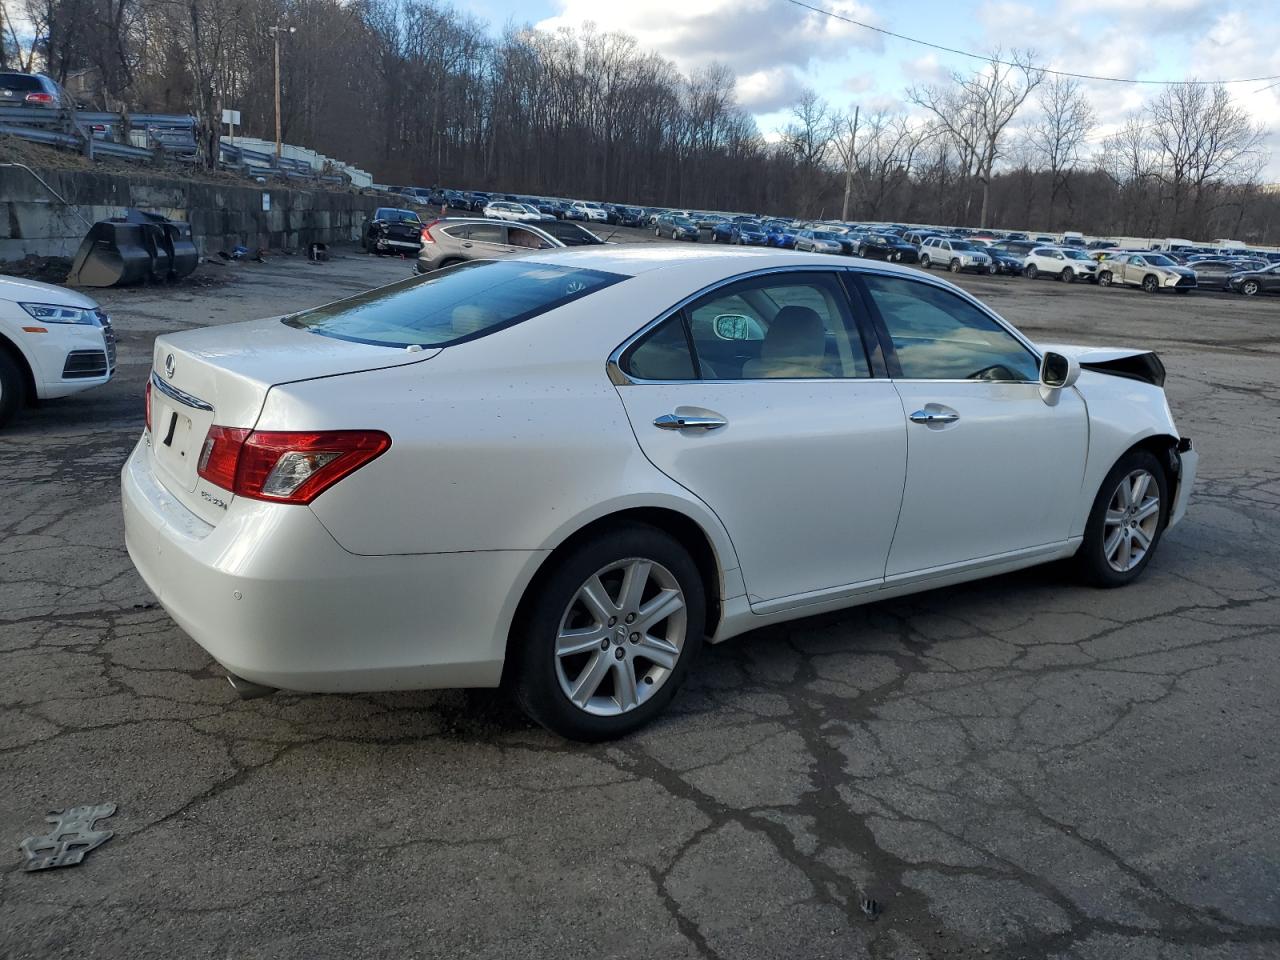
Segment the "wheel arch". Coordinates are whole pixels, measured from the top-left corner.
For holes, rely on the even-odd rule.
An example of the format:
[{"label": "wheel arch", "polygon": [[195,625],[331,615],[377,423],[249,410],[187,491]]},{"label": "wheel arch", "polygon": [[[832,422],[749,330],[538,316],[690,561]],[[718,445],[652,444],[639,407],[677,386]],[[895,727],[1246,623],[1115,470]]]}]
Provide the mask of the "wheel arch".
[{"label": "wheel arch", "polygon": [[38,393],[33,367],[30,361],[21,349],[9,338],[4,333],[0,333],[0,351],[12,358],[23,376],[26,402],[31,403],[37,399]]},{"label": "wheel arch", "polygon": [[670,535],[688,551],[698,570],[703,585],[706,607],[704,634],[709,637],[714,635],[721,619],[723,575],[726,569],[736,568],[736,558],[728,558],[730,568],[726,566],[717,550],[712,537],[700,522],[687,513],[669,506],[639,505],[625,507],[588,520],[563,537],[540,562],[523,590],[508,627],[504,665],[504,680],[506,676],[506,664],[513,662],[510,654],[511,644],[519,626],[525,622],[529,605],[535,593],[554,569],[559,559],[585,541],[603,532],[627,525],[643,525],[653,527]]}]

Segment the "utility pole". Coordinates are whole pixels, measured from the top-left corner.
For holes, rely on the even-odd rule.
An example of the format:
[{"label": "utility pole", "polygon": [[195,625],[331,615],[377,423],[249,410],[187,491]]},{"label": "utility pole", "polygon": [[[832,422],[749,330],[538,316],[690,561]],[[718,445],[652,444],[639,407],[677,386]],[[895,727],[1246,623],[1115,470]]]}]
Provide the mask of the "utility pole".
[{"label": "utility pole", "polygon": [[[274,40],[274,72],[275,86],[274,93],[275,115],[275,159],[278,166],[282,152],[281,97],[280,55],[280,31],[285,28],[280,24],[269,28]],[[288,27],[287,32],[291,34],[296,32],[296,27]]]},{"label": "utility pole", "polygon": [[841,218],[842,222],[848,220],[848,212],[852,189],[853,175],[857,157],[856,146],[856,139],[859,125],[860,107],[856,106],[852,125],[850,130],[846,156],[846,176]]}]

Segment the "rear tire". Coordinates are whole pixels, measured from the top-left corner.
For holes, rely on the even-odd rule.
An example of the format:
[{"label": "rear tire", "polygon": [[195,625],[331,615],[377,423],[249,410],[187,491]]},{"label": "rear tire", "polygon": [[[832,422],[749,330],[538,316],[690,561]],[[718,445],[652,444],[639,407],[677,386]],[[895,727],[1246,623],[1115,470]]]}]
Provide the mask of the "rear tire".
[{"label": "rear tire", "polygon": [[6,425],[27,402],[26,378],[18,364],[6,350],[0,348],[0,427]]},{"label": "rear tire", "polygon": [[1108,271],[1102,271],[1098,277],[1098,285],[1104,287],[1108,287],[1112,285],[1112,274]]},{"label": "rear tire", "polygon": [[[1076,565],[1086,580],[1098,586],[1109,588],[1127,585],[1143,573],[1159,543],[1167,521],[1170,504],[1166,475],[1161,463],[1150,451],[1138,449],[1125,454],[1106,476],[1096,497],[1087,522],[1083,541],[1075,559]],[[1132,496],[1136,488],[1144,483],[1142,477],[1146,477],[1145,486],[1138,497]]]},{"label": "rear tire", "polygon": [[1033,280],[1037,278],[1039,270],[1035,264],[1028,264],[1024,270],[1024,275],[1029,279]]},{"label": "rear tire", "polygon": [[[702,645],[705,622],[705,599],[701,577],[686,549],[668,534],[647,525],[631,524],[590,538],[555,560],[555,567],[535,582],[519,623],[513,627],[509,657],[512,667],[510,679],[518,703],[532,719],[567,739],[594,742],[622,737],[651,721],[669,705]],[[653,611],[660,600],[673,611],[643,626],[646,609]],[[595,597],[594,610],[583,601]],[[629,583],[639,584],[629,595],[627,588]]]},{"label": "rear tire", "polygon": [[1255,280],[1250,279],[1245,281],[1241,286],[1241,291],[1243,295],[1250,296],[1256,295],[1260,289],[1259,283]]}]

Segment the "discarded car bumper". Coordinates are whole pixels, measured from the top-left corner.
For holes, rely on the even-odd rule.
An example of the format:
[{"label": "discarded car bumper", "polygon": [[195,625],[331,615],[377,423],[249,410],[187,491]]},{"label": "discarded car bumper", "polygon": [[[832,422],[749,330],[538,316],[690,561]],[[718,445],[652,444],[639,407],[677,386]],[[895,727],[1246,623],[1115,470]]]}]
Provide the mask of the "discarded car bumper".
[{"label": "discarded car bumper", "polygon": [[543,554],[537,551],[493,551],[387,556],[353,555],[338,544],[309,507],[232,498],[223,521],[212,526],[175,500],[156,478],[150,467],[150,439],[144,434],[121,472],[126,549],[146,584],[175,622],[229,672],[259,684],[288,690],[338,692],[498,685],[505,652],[506,630],[520,589]]}]

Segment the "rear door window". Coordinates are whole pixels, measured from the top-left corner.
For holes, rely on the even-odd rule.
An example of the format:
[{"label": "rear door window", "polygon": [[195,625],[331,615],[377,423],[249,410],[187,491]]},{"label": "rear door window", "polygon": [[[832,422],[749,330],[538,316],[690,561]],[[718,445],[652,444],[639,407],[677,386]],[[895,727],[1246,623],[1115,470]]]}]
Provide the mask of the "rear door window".
[{"label": "rear door window", "polygon": [[496,261],[475,261],[412,278],[285,318],[286,325],[339,339],[375,345],[441,347],[477,338],[538,316],[626,279],[623,275],[594,270],[531,262],[521,258]]}]

